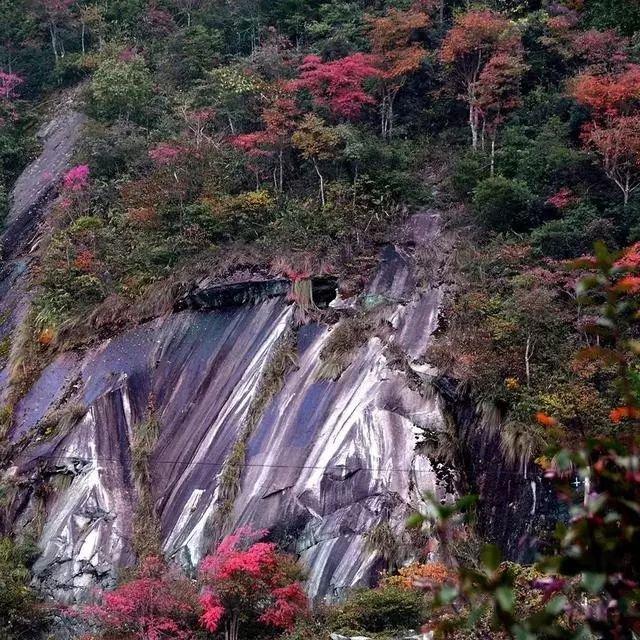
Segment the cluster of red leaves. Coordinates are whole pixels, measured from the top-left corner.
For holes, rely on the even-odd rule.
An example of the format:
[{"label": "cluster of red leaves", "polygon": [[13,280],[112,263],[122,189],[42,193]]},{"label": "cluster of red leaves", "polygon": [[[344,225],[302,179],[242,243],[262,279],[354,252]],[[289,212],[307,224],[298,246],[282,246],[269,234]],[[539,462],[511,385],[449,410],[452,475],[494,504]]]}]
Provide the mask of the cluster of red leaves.
[{"label": "cluster of red leaves", "polygon": [[187,640],[194,637],[194,622],[197,618],[197,594],[194,585],[184,577],[171,573],[159,558],[148,558],[144,563],[138,577],[132,581],[124,584],[111,592],[105,593],[101,604],[85,607],[82,612],[83,617],[114,633],[142,640],[160,640],[169,637],[179,640]]},{"label": "cluster of red leaves", "polygon": [[279,96],[267,107],[263,111],[261,117],[264,124],[264,130],[238,135],[231,139],[232,144],[252,157],[269,157],[289,144],[292,133],[295,127],[296,118],[300,113],[293,98],[285,94]]},{"label": "cluster of red leaves", "polygon": [[377,57],[369,54],[356,53],[337,60],[325,62],[318,56],[312,55],[305,57],[301,66],[299,78],[289,83],[290,89],[295,91],[305,89],[309,91],[315,104],[319,106],[328,107],[335,116],[350,119],[357,119],[361,115],[363,107],[375,103],[374,99],[364,88],[365,80],[380,77]]},{"label": "cluster of red leaves", "polygon": [[148,152],[149,157],[158,165],[169,165],[178,159],[185,151],[183,147],[177,144],[166,142],[162,142]]},{"label": "cluster of red leaves", "polygon": [[617,117],[633,114],[640,103],[640,65],[628,65],[622,73],[601,75],[589,74],[580,74],[573,83],[572,93],[579,102],[591,108],[597,116]]},{"label": "cluster of red leaves", "polygon": [[246,618],[252,616],[258,621],[283,629],[290,629],[296,620],[307,608],[307,599],[299,582],[291,579],[293,564],[290,557],[279,552],[274,544],[258,541],[267,533],[263,531],[256,532],[245,528],[225,538],[213,554],[204,558],[200,567],[201,580],[206,585],[200,601],[203,611],[200,622],[209,632],[216,632],[224,620],[237,620],[241,615]]},{"label": "cluster of red leaves", "polygon": [[17,98],[17,88],[23,83],[23,79],[18,74],[10,73],[0,70],[0,100],[7,101]]},{"label": "cluster of red leaves", "polygon": [[81,271],[86,272],[91,272],[93,269],[95,257],[92,251],[88,249],[81,249],[77,254],[73,264],[75,268]]},{"label": "cluster of red leaves", "polygon": [[17,116],[15,105],[15,101],[17,97],[17,89],[23,83],[23,79],[19,76],[13,73],[7,73],[0,69],[0,126],[3,126],[7,120],[15,120]]},{"label": "cluster of red leaves", "polygon": [[571,39],[571,46],[576,55],[583,59],[589,64],[600,65],[604,65],[608,67],[624,64],[628,59],[626,48],[628,43],[626,39],[621,37],[613,30],[600,31],[592,29],[587,31],[579,31],[575,33]]},{"label": "cluster of red leaves", "polygon": [[127,219],[135,226],[143,228],[149,228],[156,225],[158,219],[157,210],[153,207],[135,207],[137,208],[132,208],[127,211]]},{"label": "cluster of red leaves", "polygon": [[401,81],[405,76],[418,70],[424,59],[426,52],[422,44],[414,41],[414,35],[421,30],[426,29],[431,23],[429,16],[424,12],[416,8],[404,11],[392,8],[382,17],[369,19],[370,32],[369,37],[371,41],[373,54],[377,56],[377,63],[381,70],[382,79],[393,82]]},{"label": "cluster of red leaves", "polygon": [[578,199],[570,188],[564,187],[546,200],[546,204],[554,207],[559,210],[564,209],[576,203]]},{"label": "cluster of red leaves", "polygon": [[527,67],[524,63],[522,52],[519,47],[515,47],[510,51],[497,51],[490,59],[484,67],[479,77],[477,85],[477,102],[485,121],[493,129],[503,121],[506,112],[521,106],[520,84],[521,78]]},{"label": "cluster of red leaves", "polygon": [[452,29],[447,33],[440,50],[440,56],[442,61],[447,64],[457,63],[464,59],[473,58],[469,61],[471,65],[488,50],[492,49],[499,44],[507,48],[508,44],[508,34],[510,30],[510,22],[503,16],[495,11],[487,10],[472,10],[458,16]]},{"label": "cluster of red leaves", "polygon": [[63,187],[65,191],[72,193],[76,193],[85,191],[89,184],[89,179],[90,171],[88,165],[77,165],[68,171],[63,178]]}]

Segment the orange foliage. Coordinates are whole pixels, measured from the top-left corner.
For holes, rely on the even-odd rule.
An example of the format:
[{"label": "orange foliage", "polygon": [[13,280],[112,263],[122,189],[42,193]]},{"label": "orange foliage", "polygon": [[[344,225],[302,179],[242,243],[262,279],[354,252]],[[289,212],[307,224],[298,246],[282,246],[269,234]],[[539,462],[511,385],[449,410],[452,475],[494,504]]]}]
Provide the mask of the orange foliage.
[{"label": "orange foliage", "polygon": [[628,65],[625,71],[619,74],[609,74],[603,75],[583,74],[577,77],[573,84],[572,91],[575,98],[581,103],[592,108],[598,116],[618,116],[631,114],[640,104],[640,65]]},{"label": "orange foliage", "polygon": [[615,263],[615,267],[631,270],[640,269],[640,243],[636,243],[624,250],[622,257]]},{"label": "orange foliage", "polygon": [[623,420],[636,420],[640,419],[640,409],[632,406],[622,406],[616,408],[611,411],[610,416],[611,420],[615,423],[619,423]]},{"label": "orange foliage", "polygon": [[537,412],[535,416],[537,422],[541,425],[548,428],[556,425],[557,421],[552,417],[543,412]]},{"label": "orange foliage", "polygon": [[138,207],[127,210],[127,218],[133,225],[146,228],[155,226],[157,222],[157,213],[154,207]]},{"label": "orange foliage", "polygon": [[370,29],[370,38],[372,45],[372,52],[379,57],[384,79],[394,81],[401,79],[419,69],[425,55],[425,48],[419,43],[412,41],[415,33],[420,30],[427,28],[430,24],[429,16],[425,13],[415,9],[407,11],[401,11],[392,7],[383,17],[369,19]]},{"label": "orange foliage", "polygon": [[454,26],[448,33],[443,42],[440,53],[441,60],[447,64],[457,63],[461,58],[471,56],[475,61],[498,44],[502,44],[506,47],[509,43],[506,37],[509,31],[510,22],[498,13],[490,10],[472,10],[457,17]]},{"label": "orange foliage", "polygon": [[87,249],[79,251],[73,263],[75,268],[81,271],[88,272],[92,270],[94,262],[94,253]]},{"label": "orange foliage", "polygon": [[640,277],[636,276],[625,276],[617,283],[615,287],[618,291],[626,293],[631,293],[635,294],[640,292]]},{"label": "orange foliage", "polygon": [[52,329],[46,328],[40,332],[37,339],[40,344],[44,346],[49,346],[53,342],[55,335]]},{"label": "orange foliage", "polygon": [[424,588],[434,589],[453,579],[455,574],[449,570],[446,566],[440,563],[415,563],[404,567],[399,570],[397,575],[387,576],[382,580],[382,586],[394,586],[404,589]]}]

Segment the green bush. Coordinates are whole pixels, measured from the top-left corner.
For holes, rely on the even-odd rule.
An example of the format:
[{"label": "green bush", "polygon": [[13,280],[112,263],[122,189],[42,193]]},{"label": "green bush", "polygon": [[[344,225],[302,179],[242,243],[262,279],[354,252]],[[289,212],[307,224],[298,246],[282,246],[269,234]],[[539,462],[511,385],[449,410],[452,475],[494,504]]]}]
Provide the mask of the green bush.
[{"label": "green bush", "polygon": [[485,156],[477,152],[469,151],[460,157],[455,164],[451,180],[453,189],[458,196],[462,198],[469,198],[478,184],[488,174],[488,162]]},{"label": "green bush", "polygon": [[0,538],[0,638],[7,640],[38,637],[40,631],[43,627],[43,617],[35,596],[29,588],[30,574],[29,567],[37,555],[37,550],[31,545],[25,544],[19,545],[7,538]]},{"label": "green bush", "polygon": [[81,141],[81,145],[77,155],[77,163],[90,165],[91,170],[91,176],[93,180],[108,180],[124,174],[135,175],[150,162],[148,156],[148,143],[141,128],[130,122],[120,121],[108,127],[101,123],[92,122],[85,127]]},{"label": "green bush", "polygon": [[95,73],[90,88],[90,105],[95,115],[100,119],[111,121],[121,118],[131,119],[135,121],[143,121],[148,114],[153,96],[152,85],[152,78],[143,60],[138,57],[126,61],[119,59],[108,58],[101,63]]},{"label": "green bush", "polygon": [[592,164],[584,153],[572,147],[569,140],[569,127],[556,116],[552,116],[548,121],[536,126],[531,125],[506,127],[496,153],[496,165],[501,174],[509,178],[520,180],[534,193],[546,197],[554,193],[559,189],[574,184],[587,177],[592,168]]},{"label": "green bush", "polygon": [[424,622],[426,614],[424,597],[422,593],[412,590],[402,589],[395,587],[385,587],[369,590],[358,590],[353,592],[343,605],[339,607],[335,613],[332,623],[337,629],[352,632],[363,632],[374,633],[383,631],[415,629]]},{"label": "green bush", "polygon": [[59,84],[68,86],[81,81],[88,77],[97,67],[98,58],[95,54],[85,55],[78,53],[70,53],[58,59],[54,73],[56,79]]},{"label": "green bush", "polygon": [[586,203],[577,207],[563,218],[547,222],[533,231],[531,237],[533,245],[543,254],[558,259],[574,258],[589,252],[597,240],[603,240],[609,246],[615,246],[615,227],[612,221],[599,216],[597,210]]},{"label": "green bush", "polygon": [[523,182],[516,180],[510,180],[501,176],[486,179],[479,183],[474,191],[473,204],[475,214],[479,223],[488,230],[500,232],[513,230],[521,231],[530,226],[531,222],[529,214],[529,208],[532,196],[528,188]]}]

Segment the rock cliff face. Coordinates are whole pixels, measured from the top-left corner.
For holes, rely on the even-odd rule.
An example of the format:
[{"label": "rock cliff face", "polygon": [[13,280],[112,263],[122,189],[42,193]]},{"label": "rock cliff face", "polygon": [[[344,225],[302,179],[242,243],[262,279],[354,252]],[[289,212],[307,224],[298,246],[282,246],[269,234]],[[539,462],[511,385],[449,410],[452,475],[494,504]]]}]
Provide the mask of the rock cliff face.
[{"label": "rock cliff face", "polygon": [[[455,492],[455,470],[447,472],[427,457],[420,445],[426,433],[445,429],[445,402],[429,382],[435,373],[421,362],[436,327],[443,292],[440,283],[419,278],[413,251],[435,244],[442,229],[437,211],[423,211],[410,217],[397,242],[381,249],[378,271],[364,294],[353,300],[334,300],[324,316],[312,310],[312,321],[299,324],[300,309],[287,298],[288,283],[280,281],[199,289],[176,306],[176,311],[105,341],[83,353],[63,353],[50,364],[16,407],[10,441],[19,443],[7,473],[16,489],[8,510],[14,531],[38,531],[42,554],[35,567],[38,586],[48,596],[67,602],[89,598],[91,586],[111,587],[120,568],[134,561],[135,521],[143,496],[136,470],[136,437],[151,418],[159,425],[147,463],[151,495],[165,554],[193,568],[218,534],[244,525],[271,530],[271,536],[298,554],[309,571],[308,589],[312,595],[336,597],[353,585],[371,583],[385,562],[370,533],[385,522],[399,535],[407,514],[422,506],[420,496],[429,491],[444,499]],[[16,188],[4,244],[10,245],[3,273],[2,309],[14,308],[5,332],[15,329],[28,302],[29,237],[46,218],[55,189],[79,133],[83,117],[68,110],[43,131],[43,155],[27,169]],[[330,302],[332,283],[326,280],[313,283],[318,301]],[[513,539],[523,529],[516,523],[500,532],[503,539]],[[511,496],[528,505],[528,481]],[[439,256],[434,257],[427,271],[437,273]],[[498,505],[502,496],[488,496]]]}]

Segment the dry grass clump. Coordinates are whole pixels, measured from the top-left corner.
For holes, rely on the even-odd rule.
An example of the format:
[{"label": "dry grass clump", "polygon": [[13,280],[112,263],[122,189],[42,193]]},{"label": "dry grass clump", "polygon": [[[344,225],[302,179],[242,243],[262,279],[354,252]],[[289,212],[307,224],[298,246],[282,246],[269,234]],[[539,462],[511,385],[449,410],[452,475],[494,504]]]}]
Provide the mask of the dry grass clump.
[{"label": "dry grass clump", "polygon": [[263,370],[256,394],[252,401],[248,411],[245,424],[236,442],[224,464],[219,481],[219,503],[211,525],[222,528],[233,510],[233,506],[240,488],[242,472],[246,459],[247,444],[255,428],[259,422],[267,405],[283,387],[287,374],[297,366],[297,334],[289,329],[277,342],[272,353]]},{"label": "dry grass clump", "polygon": [[351,364],[359,348],[365,344],[372,336],[377,335],[381,327],[381,322],[371,314],[361,313],[350,317],[338,323],[332,330],[319,356],[322,363],[316,375],[317,380],[337,380]]}]

